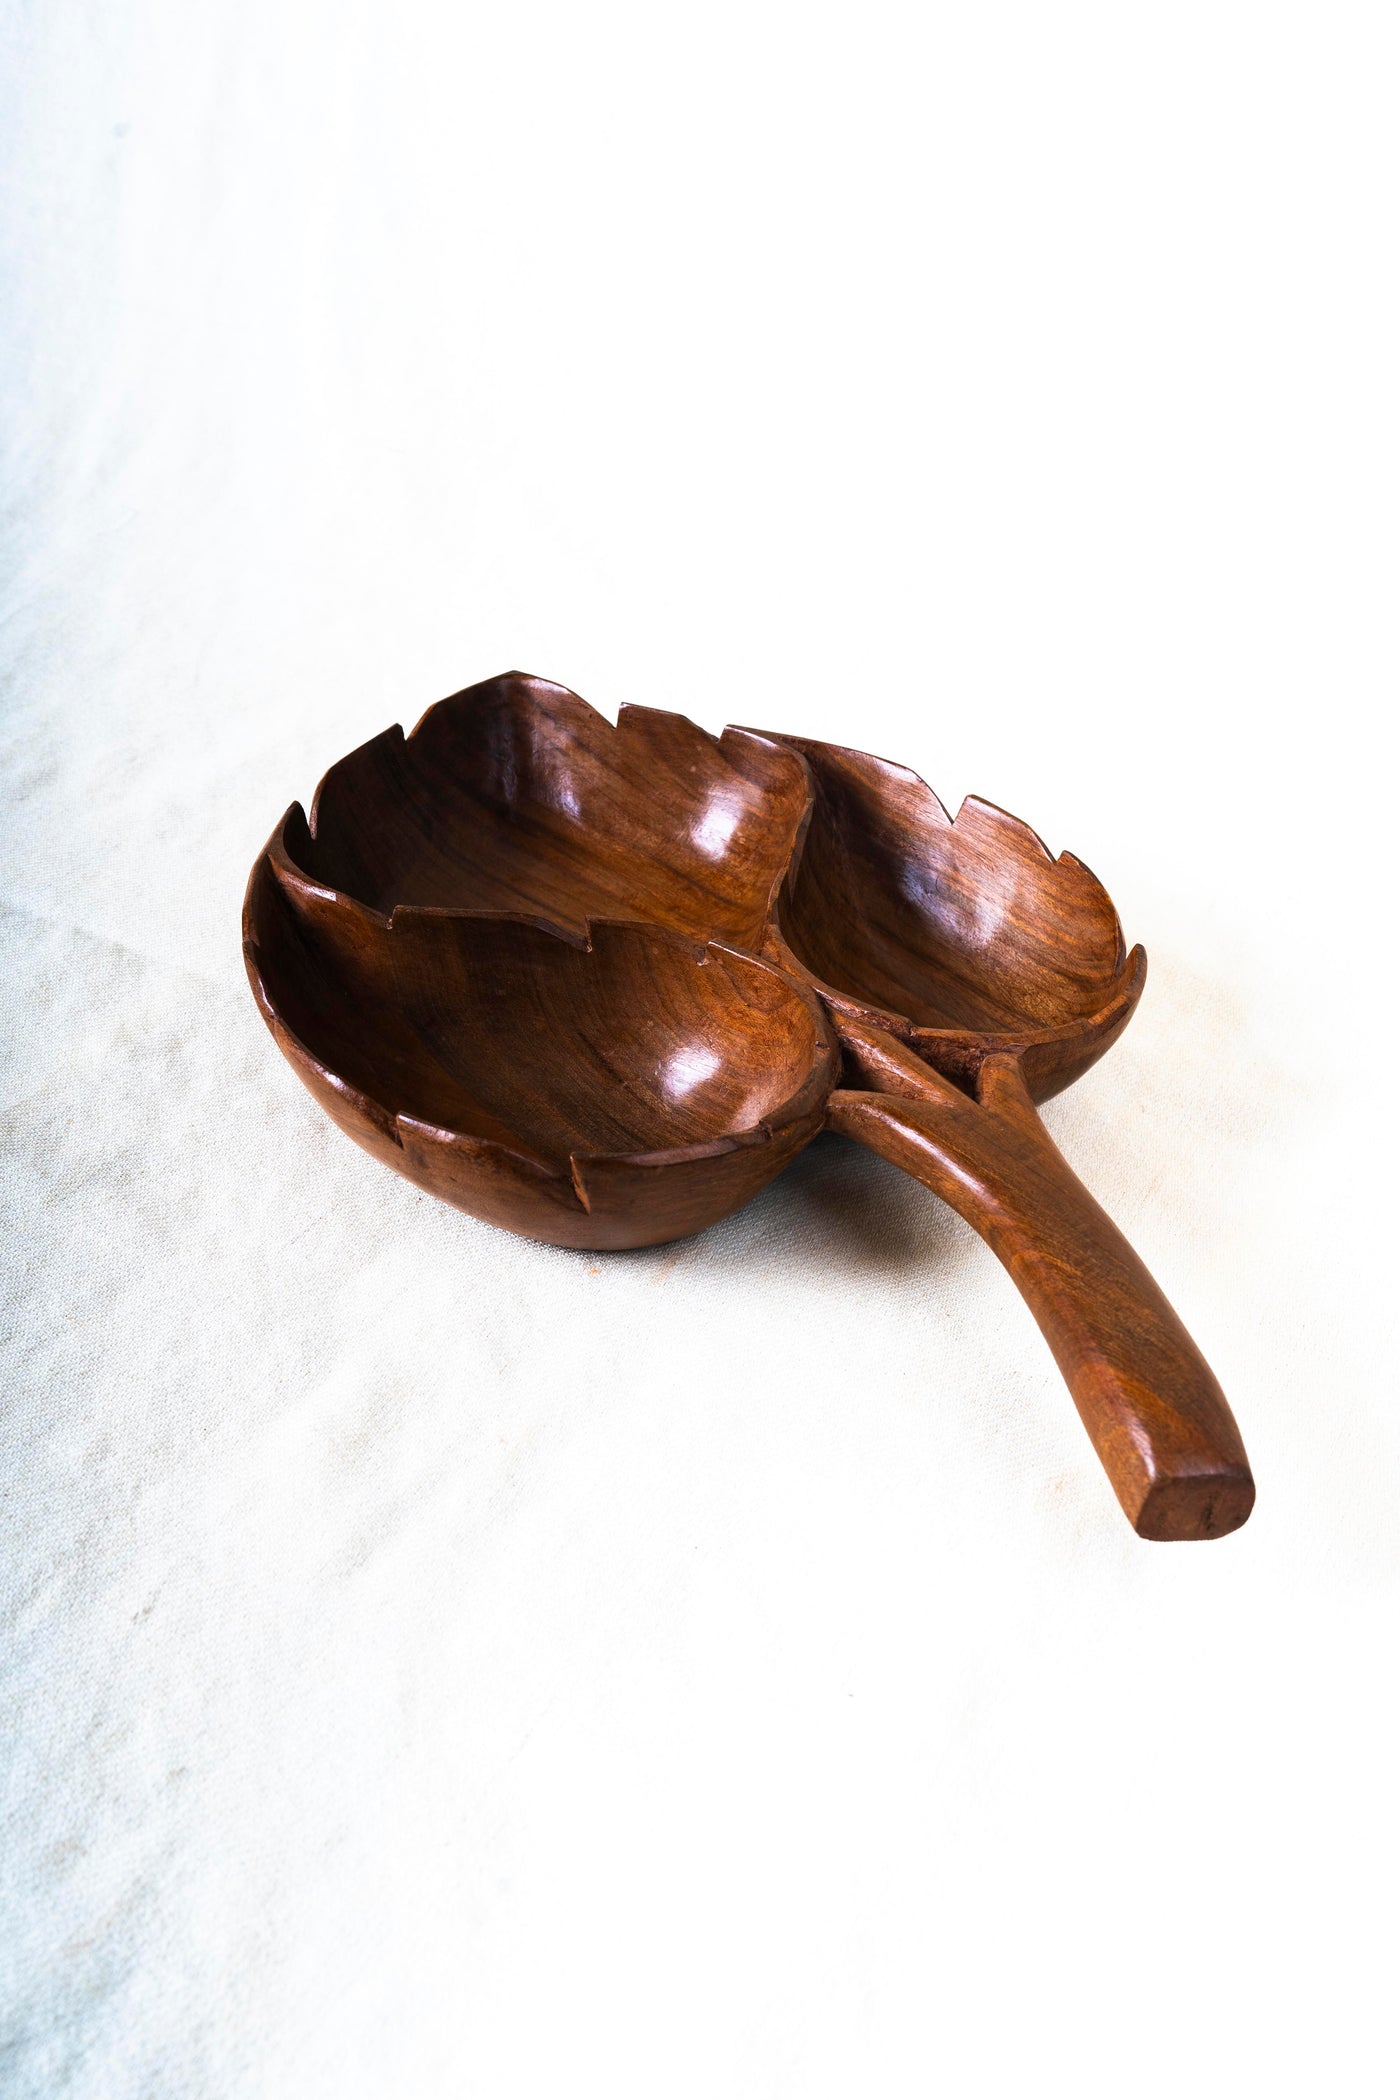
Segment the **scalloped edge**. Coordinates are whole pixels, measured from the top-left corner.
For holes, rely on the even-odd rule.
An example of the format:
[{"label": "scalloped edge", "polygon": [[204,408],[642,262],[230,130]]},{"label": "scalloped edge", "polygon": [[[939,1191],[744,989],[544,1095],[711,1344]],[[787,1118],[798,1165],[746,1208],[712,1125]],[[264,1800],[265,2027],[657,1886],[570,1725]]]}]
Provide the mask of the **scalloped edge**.
[{"label": "scalloped edge", "polygon": [[727,956],[774,977],[806,1006],[814,1028],[813,1062],[799,1089],[777,1110],[736,1132],[682,1146],[642,1152],[573,1152],[557,1162],[521,1141],[515,1145],[447,1128],[389,1107],[347,1080],[313,1052],[279,1014],[263,977],[257,935],[251,920],[253,886],[262,860],[271,858],[271,840],[251,872],[243,908],[243,955],[255,1001],[272,1036],[294,1069],[303,1064],[355,1114],[403,1151],[405,1131],[425,1149],[440,1147],[506,1163],[543,1182],[555,1183],[584,1214],[590,1211],[585,1172],[592,1163],[661,1170],[775,1141],[821,1106],[840,1078],[840,1047],[820,999],[805,984],[765,956],[718,942],[700,942],[652,921],[599,917],[585,920],[583,940],[545,920],[518,914],[460,911],[435,907],[397,906],[387,919],[367,913],[391,937],[396,916],[527,924],[586,953],[594,952],[596,931],[637,931],[685,950],[701,968],[715,956]]},{"label": "scalloped edge", "polygon": [[[1110,893],[1086,862],[1067,848],[1055,856],[1039,833],[1025,820],[977,793],[966,793],[953,815],[935,789],[912,767],[860,749],[784,732],[745,730],[750,734],[793,751],[807,763],[815,802],[816,784],[811,754],[828,754],[893,777],[928,803],[931,820],[947,829],[981,824],[1042,861],[1046,868],[1084,877],[1112,916],[1116,937],[1115,963],[1105,986],[1107,997],[1091,1014],[1034,1029],[995,1032],[922,1026],[889,1008],[843,993],[806,967],[791,948],[778,923],[777,902],[782,885],[775,886],[765,936],[765,949],[833,1005],[833,1009],[857,1016],[912,1045],[971,1044],[985,1045],[984,1056],[1005,1049],[1047,1048],[1094,1037],[1126,1006],[1125,1025],[1141,994],[1146,974],[1146,950],[1138,943],[1129,951],[1120,918]],[[812,809],[794,844],[782,882],[798,868],[812,816]]]},{"label": "scalloped edge", "polygon": [[756,730],[745,726],[743,733],[789,750],[806,759],[809,751],[830,753],[840,758],[861,761],[895,777],[917,790],[931,804],[935,821],[952,830],[966,820],[990,820],[994,827],[1025,841],[1050,867],[1067,866],[1088,876],[1110,905],[1113,900],[1090,868],[1068,848],[1055,855],[1030,823],[978,793],[966,793],[954,813],[928,781],[913,768],[871,752],[793,733]]},{"label": "scalloped edge", "polygon": [[571,688],[533,674],[511,669],[430,703],[408,732],[396,721],[333,761],[317,782],[308,811],[298,798],[289,807],[275,833],[279,860],[292,888],[358,914],[381,927],[391,923],[395,911],[418,909],[456,911],[462,916],[514,917],[571,936],[570,927],[581,922],[553,921],[542,915],[485,912],[468,907],[421,907],[397,902],[386,915],[344,890],[316,878],[299,864],[285,833],[294,818],[302,824],[313,846],[317,838],[321,797],[331,775],[350,760],[388,739],[403,750],[417,739],[431,718],[445,708],[484,704],[491,688],[521,688],[532,703],[544,705],[557,718],[577,710],[614,738],[626,742],[632,730],[653,719],[680,725],[722,756],[740,740],[797,762],[804,803],[782,864],[772,879],[762,905],[765,923],[772,915],[781,889],[806,834],[815,799],[814,783],[802,756],[781,738],[729,723],[716,733],[684,714],[639,703],[621,702],[614,722]]},{"label": "scalloped edge", "polygon": [[[594,924],[641,927],[683,942],[697,952],[713,947],[773,967],[805,994],[886,1030],[934,1062],[932,1053],[944,1046],[955,1063],[1005,1050],[1046,1050],[1111,1032],[1108,1047],[1131,1015],[1145,980],[1146,955],[1139,944],[1129,952],[1113,899],[1090,867],[1068,848],[1054,856],[1034,826],[981,795],[967,794],[954,814],[916,769],[857,748],[731,722],[717,733],[674,711],[624,701],[614,722],[568,686],[521,671],[508,671],[432,702],[407,734],[397,722],[334,762],[317,784],[309,817],[300,802],[292,802],[264,851],[283,890],[390,934],[400,914],[524,924],[582,950],[592,949]],[[739,740],[794,759],[802,772],[803,807],[782,863],[772,879],[764,905],[763,937],[753,950],[694,939],[656,921],[602,915],[571,922],[535,913],[397,903],[386,914],[308,873],[296,858],[290,833],[299,823],[314,843],[321,796],[329,776],[349,759],[388,738],[406,747],[441,709],[492,701],[525,701],[548,710],[555,719],[575,715],[626,743],[630,731],[655,720],[683,727],[702,745],[721,753]],[[979,826],[1001,835],[1012,851],[1031,854],[1047,867],[1084,878],[1111,914],[1117,935],[1117,954],[1102,1006],[1070,1021],[1012,1032],[925,1028],[893,1010],[844,994],[808,969],[792,951],[778,925],[778,901],[805,848],[818,793],[811,757],[820,753],[851,762],[913,790],[926,806],[929,823],[948,829]],[[309,1063],[349,1099],[359,1093],[320,1066],[301,1045]]]}]

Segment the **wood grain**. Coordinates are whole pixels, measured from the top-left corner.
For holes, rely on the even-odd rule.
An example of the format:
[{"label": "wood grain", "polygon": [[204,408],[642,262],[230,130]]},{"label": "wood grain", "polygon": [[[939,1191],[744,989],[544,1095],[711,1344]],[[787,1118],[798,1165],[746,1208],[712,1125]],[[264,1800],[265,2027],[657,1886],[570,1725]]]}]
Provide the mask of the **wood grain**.
[{"label": "wood grain", "polygon": [[1113,903],[1092,873],[1072,853],[1053,858],[1032,829],[989,802],[969,796],[952,819],[932,790],[911,770],[861,752],[791,736],[766,738],[803,756],[814,784],[814,807],[777,895],[768,933],[768,952],[817,988],[836,1012],[895,1035],[955,1082],[971,1087],[987,1054],[1015,1054],[1036,1100],[1046,1099],[1080,1076],[1117,1038],[1131,1017],[1146,980],[1146,956],[1140,946],[1128,953]]},{"label": "wood grain", "polygon": [[320,945],[315,923],[299,918],[264,856],[249,891],[247,961],[258,1005],[299,1076],[345,1132],[419,1186],[494,1225],[566,1246],[613,1249],[657,1243],[700,1230],[750,1200],[822,1126],[826,1097],[840,1070],[834,1035],[816,998],[764,960],[643,924],[596,921],[576,940],[526,920],[402,907],[363,935],[351,976],[339,951]]},{"label": "wood grain", "polygon": [[774,904],[767,951],[821,995],[841,1034],[850,1089],[832,1095],[829,1124],[915,1175],[959,1212],[986,1240],[1016,1282],[1050,1345],[1120,1502],[1140,1536],[1161,1540],[1220,1537],[1246,1521],[1256,1492],[1238,1429],[1217,1381],[1149,1272],[1055,1147],[1033,1106],[1082,1075],[1126,1027],[1146,981],[1144,950],[1128,951],[1108,893],[1075,855],[1052,856],[1031,828],[991,804],[969,797],[954,820],[918,775],[870,755],[794,737],[773,737],[803,756],[813,780],[813,806]]},{"label": "wood grain", "polygon": [[1126,948],[1112,902],[1089,870],[995,806],[970,797],[953,819],[917,775],[867,753],[734,727],[716,737],[659,710],[623,708],[616,729],[567,689],[511,673],[439,702],[409,737],[390,729],[329,770],[306,817],[294,803],[254,867],[244,907],[245,957],[263,1017],[298,1074],[344,1131],[419,1186],[496,1225],[568,1246],[623,1249],[699,1231],[753,1196],[825,1123],[908,1170],[961,1213],[997,1252],[1042,1326],[1124,1510],[1144,1538],[1215,1538],[1245,1522],[1255,1493],[1237,1428],[1213,1376],[1148,1272],[1048,1138],[1033,1106],[1086,1072],[1131,1018],[1145,981],[1145,953]]},{"label": "wood grain", "polygon": [[409,737],[394,726],[330,768],[316,792],[309,821],[294,804],[282,832],[286,882],[331,892],[383,918],[401,904],[530,915],[581,935],[590,918],[638,918],[737,947],[759,949],[773,896],[810,801],[804,765],[781,746],[736,728],[716,739],[678,715],[641,707],[622,707],[616,728],[577,695],[541,679],[509,672],[430,707]]},{"label": "wood grain", "polygon": [[1114,1223],[1079,1181],[1041,1123],[1015,1057],[1000,1052],[983,1060],[974,1100],[889,1037],[848,1020],[843,1027],[849,1073],[877,1091],[836,1090],[827,1104],[830,1127],[855,1138],[924,1182],[974,1227],[1008,1270],[1046,1337],[1124,1511],[1141,1537],[1160,1540],[1217,1538],[1243,1525],[1254,1503],[1254,1485],[1237,1426],[1218,1383],[1169,1303]]}]

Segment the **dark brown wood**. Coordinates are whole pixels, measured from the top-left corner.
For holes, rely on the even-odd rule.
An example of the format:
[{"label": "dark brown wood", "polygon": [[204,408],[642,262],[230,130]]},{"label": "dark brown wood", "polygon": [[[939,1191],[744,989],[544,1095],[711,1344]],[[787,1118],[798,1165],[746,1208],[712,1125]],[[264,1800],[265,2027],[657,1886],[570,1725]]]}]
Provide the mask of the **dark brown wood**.
[{"label": "dark brown wood", "polygon": [[345,1131],[420,1186],[496,1225],[573,1247],[641,1246],[701,1229],[749,1199],[827,1122],[920,1178],[961,1212],[998,1252],[1044,1330],[1127,1515],[1145,1538],[1217,1537],[1246,1520],[1254,1492],[1239,1435],[1219,1387],[1150,1276],[1047,1137],[1033,1104],[1073,1081],[1117,1038],[1143,990],[1145,955],[1126,951],[1112,903],[1088,870],[991,805],[969,799],[953,820],[915,774],[856,751],[736,728],[716,738],[672,714],[624,708],[615,729],[567,690],[512,673],[437,704],[409,738],[392,729],[331,769],[306,816],[294,803],[252,871],[243,924],[250,981],[269,1027],[301,1078]]}]

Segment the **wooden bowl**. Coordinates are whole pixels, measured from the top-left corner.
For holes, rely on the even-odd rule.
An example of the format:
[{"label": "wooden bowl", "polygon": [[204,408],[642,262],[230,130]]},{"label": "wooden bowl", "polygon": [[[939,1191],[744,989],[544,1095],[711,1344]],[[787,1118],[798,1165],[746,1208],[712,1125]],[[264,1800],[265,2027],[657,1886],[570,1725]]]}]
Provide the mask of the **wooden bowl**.
[{"label": "wooden bowl", "polygon": [[810,806],[811,786],[802,760],[773,741],[733,727],[716,739],[678,715],[624,706],[615,727],[574,693],[546,681],[513,672],[472,687],[431,707],[408,737],[395,725],[330,768],[316,791],[309,821],[294,803],[269,844],[281,883],[309,910],[317,896],[334,895],[340,915],[384,920],[398,904],[524,914],[581,935],[591,918],[635,918],[745,949],[761,949],[774,895]]},{"label": "wooden bowl", "polygon": [[825,1123],[920,1178],[981,1232],[1018,1285],[1053,1350],[1121,1503],[1143,1537],[1216,1537],[1246,1521],[1255,1491],[1237,1426],[1208,1365],[1140,1261],[1055,1148],[1033,1105],[1081,1075],[1125,1027],[1144,986],[1145,954],[1126,950],[1113,904],[1089,870],[992,805],[970,797],[953,820],[918,776],[866,753],[734,727],[717,738],[658,710],[624,708],[615,729],[566,689],[512,673],[438,703],[408,738],[394,728],[331,768],[306,818],[294,803],[253,869],[245,909],[245,954],[258,1005],[296,1071],[346,1132],[419,1185],[496,1225],[577,1248],[637,1247],[700,1229],[747,1201]]},{"label": "wooden bowl", "polygon": [[253,876],[249,970],[257,1000],[285,1056],[343,1130],[421,1187],[490,1223],[571,1248],[620,1249],[698,1232],[748,1200],[821,1128],[840,1055],[819,1003],[804,987],[761,959],[639,923],[596,921],[577,940],[524,919],[401,908],[364,934],[352,979],[294,911],[265,860]]},{"label": "wooden bowl", "polygon": [[1146,980],[1146,954],[1140,945],[1128,954],[1114,904],[1090,870],[1070,852],[1054,859],[1031,827],[980,797],[967,797],[954,820],[931,789],[911,770],[864,753],[792,736],[774,740],[804,756],[815,792],[810,820],[780,887],[769,929],[767,949],[844,1016],[889,1033],[958,1084],[974,1086],[987,1055],[1015,1054],[1034,1099],[1044,1100],[1077,1079],[1117,1039],[1133,1013]]}]

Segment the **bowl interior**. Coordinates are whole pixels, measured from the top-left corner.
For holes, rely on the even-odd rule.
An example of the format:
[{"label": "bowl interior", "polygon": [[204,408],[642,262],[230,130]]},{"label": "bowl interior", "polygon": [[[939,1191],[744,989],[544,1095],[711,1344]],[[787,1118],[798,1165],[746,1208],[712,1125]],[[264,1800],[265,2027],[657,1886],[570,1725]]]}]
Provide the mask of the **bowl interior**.
[{"label": "bowl interior", "polygon": [[318,790],[307,826],[287,846],[307,875],[386,915],[399,905],[536,914],[574,930],[593,917],[637,917],[705,938],[755,948],[807,804],[807,778],[792,754],[740,730],[713,738],[682,717],[646,708],[623,708],[616,727],[567,689],[511,673],[445,700],[430,710],[409,738],[392,729],[333,766]]},{"label": "bowl interior", "polygon": [[817,788],[811,824],[777,906],[778,929],[798,961],[824,986],[928,1028],[1003,1033],[1071,1024],[1094,1016],[1113,995],[1126,960],[1121,930],[1113,904],[1089,870],[1067,853],[1055,861],[1030,829],[993,806],[969,797],[954,822],[927,785],[907,769],[855,752],[789,738],[807,759]]},{"label": "bowl interior", "polygon": [[647,1153],[702,1143],[747,1131],[781,1110],[808,1080],[817,1051],[813,1016],[777,974],[750,959],[712,948],[699,951],[640,926],[594,924],[591,948],[579,948],[536,927],[413,915],[395,926],[395,976],[404,1012],[433,1059],[493,1126],[503,1126],[547,1158],[594,1153]]},{"label": "bowl interior", "polygon": [[757,960],[639,925],[595,923],[589,947],[521,921],[404,910],[363,951],[352,983],[341,958],[327,957],[278,893],[258,900],[258,965],[274,1007],[317,1062],[394,1115],[521,1149],[556,1166],[575,1156],[656,1153],[733,1137],[778,1116],[811,1083],[819,1055],[816,1011],[784,975]]}]

